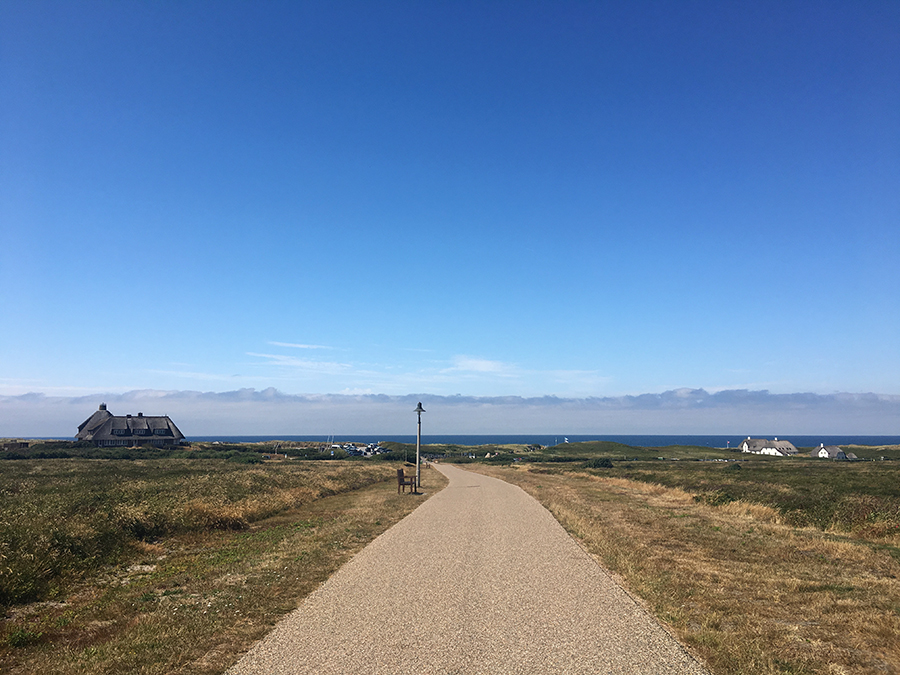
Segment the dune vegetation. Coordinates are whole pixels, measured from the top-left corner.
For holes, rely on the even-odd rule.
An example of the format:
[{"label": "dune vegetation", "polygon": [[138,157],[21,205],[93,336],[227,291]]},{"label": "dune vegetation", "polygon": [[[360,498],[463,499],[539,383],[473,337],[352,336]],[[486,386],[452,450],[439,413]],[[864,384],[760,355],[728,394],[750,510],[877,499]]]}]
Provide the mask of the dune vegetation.
[{"label": "dune vegetation", "polygon": [[893,462],[841,462],[756,457],[742,462],[657,461],[608,461],[611,466],[591,468],[591,462],[475,464],[466,466],[521,486],[543,503],[569,532],[641,602],[717,674],[840,673],[900,672],[900,467]]},{"label": "dune vegetation", "polygon": [[[129,451],[129,458],[99,458],[91,448],[43,447],[3,464],[0,477],[0,673],[219,673],[354,553],[421,502],[422,498],[396,494],[396,461],[283,459],[274,446],[263,448],[210,446],[187,455]],[[877,461],[844,462],[752,456],[710,448],[636,448],[599,441],[544,448],[517,446],[426,446],[424,453],[514,482],[541,501],[584,547],[716,674],[900,672],[900,463],[900,448],[854,448],[856,455]],[[426,492],[439,490],[445,480],[435,470],[425,469]],[[390,459],[409,457],[410,447],[392,443]],[[317,448],[304,448],[300,457],[326,459]]]},{"label": "dune vegetation", "polygon": [[[351,461],[273,461],[260,464],[222,460],[167,459],[123,460],[47,459],[2,462],[0,489],[0,673],[219,673],[354,553],[422,502],[422,497],[396,494],[396,463]],[[444,477],[428,469],[422,481],[431,490],[441,487]]]}]

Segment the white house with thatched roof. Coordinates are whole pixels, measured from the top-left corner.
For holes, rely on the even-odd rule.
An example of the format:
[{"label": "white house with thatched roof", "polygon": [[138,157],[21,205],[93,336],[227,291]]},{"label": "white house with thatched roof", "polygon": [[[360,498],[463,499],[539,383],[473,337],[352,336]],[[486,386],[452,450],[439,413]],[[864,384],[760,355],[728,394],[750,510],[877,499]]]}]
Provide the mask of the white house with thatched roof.
[{"label": "white house with thatched roof", "polygon": [[811,457],[830,459],[844,460],[851,459],[858,459],[854,453],[848,453],[838,446],[824,446],[824,443],[820,443],[819,447],[814,449],[811,453]]},{"label": "white house with thatched roof", "polygon": [[789,456],[799,454],[797,449],[790,441],[779,441],[776,437],[774,440],[762,439],[753,439],[749,436],[738,446],[742,453],[747,453],[776,456]]},{"label": "white house with thatched roof", "polygon": [[159,446],[176,445],[183,440],[184,436],[168,416],[144,416],[142,412],[136,415],[114,416],[108,411],[105,403],[101,403],[98,410],[94,413],[78,427],[77,440],[89,441],[98,446],[133,446],[148,445]]}]

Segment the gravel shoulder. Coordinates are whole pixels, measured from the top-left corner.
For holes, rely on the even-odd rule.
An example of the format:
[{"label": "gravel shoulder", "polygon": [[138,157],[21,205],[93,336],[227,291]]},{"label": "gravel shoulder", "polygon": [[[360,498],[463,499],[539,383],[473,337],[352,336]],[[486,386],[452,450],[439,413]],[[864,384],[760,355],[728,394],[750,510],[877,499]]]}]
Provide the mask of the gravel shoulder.
[{"label": "gravel shoulder", "polygon": [[448,486],[370,544],[326,582],[227,672],[231,675],[328,673],[440,674],[585,673],[707,674],[663,628],[627,595],[534,498],[508,483],[451,466],[435,465],[449,480]]}]

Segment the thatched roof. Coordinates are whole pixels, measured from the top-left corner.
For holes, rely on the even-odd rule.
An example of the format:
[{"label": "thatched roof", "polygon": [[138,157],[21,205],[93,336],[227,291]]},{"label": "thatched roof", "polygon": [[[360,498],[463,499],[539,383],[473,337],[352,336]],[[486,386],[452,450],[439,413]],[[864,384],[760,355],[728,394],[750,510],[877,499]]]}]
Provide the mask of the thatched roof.
[{"label": "thatched roof", "polygon": [[94,413],[78,427],[77,439],[98,443],[114,441],[130,441],[136,445],[148,442],[156,444],[171,444],[180,442],[185,437],[168,416],[144,416],[142,412],[136,415],[114,416],[106,408],[106,404],[101,404],[99,410]]},{"label": "thatched roof", "polygon": [[791,455],[799,453],[796,447],[789,441],[780,440],[754,439],[748,437],[746,440],[742,441],[739,447],[747,452],[754,453],[761,453],[765,450],[774,450],[784,455]]},{"label": "thatched roof", "polygon": [[[824,444],[820,444],[820,446],[816,448],[811,452],[811,456],[816,457],[822,457],[823,450],[827,453],[827,457],[833,459],[846,459],[851,458],[838,446],[824,446]],[[852,459],[856,459],[856,455],[853,455]]]}]

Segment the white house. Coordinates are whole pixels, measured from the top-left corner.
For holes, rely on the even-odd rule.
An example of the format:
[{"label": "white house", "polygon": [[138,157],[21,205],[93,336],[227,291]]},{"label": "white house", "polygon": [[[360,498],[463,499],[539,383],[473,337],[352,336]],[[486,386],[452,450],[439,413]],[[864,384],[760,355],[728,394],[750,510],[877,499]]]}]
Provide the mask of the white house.
[{"label": "white house", "polygon": [[748,436],[738,447],[743,453],[747,453],[778,456],[787,456],[799,454],[797,448],[789,441],[780,441],[776,438],[772,441],[765,439],[753,439]]},{"label": "white house", "polygon": [[819,447],[814,449],[811,453],[811,457],[842,460],[846,459],[857,459],[857,456],[853,453],[847,453],[837,446],[824,446],[824,443],[820,443]]}]

